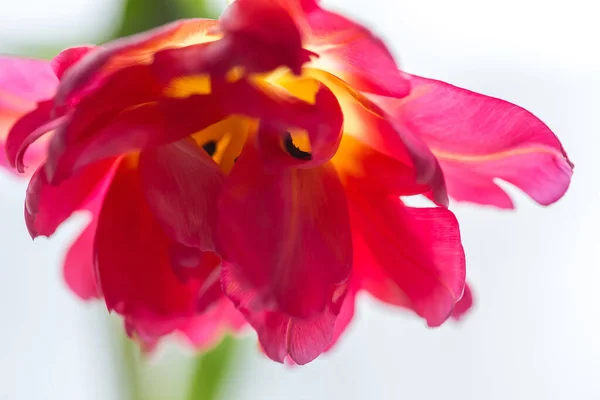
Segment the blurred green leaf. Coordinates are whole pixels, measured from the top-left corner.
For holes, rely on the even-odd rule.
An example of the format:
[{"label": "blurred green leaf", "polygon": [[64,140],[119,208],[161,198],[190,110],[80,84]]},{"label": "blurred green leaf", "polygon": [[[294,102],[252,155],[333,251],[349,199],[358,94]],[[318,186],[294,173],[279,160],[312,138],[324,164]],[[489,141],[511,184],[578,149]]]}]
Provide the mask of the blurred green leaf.
[{"label": "blurred green leaf", "polygon": [[129,35],[150,29],[181,18],[200,17],[206,18],[213,17],[205,0],[126,0],[121,24],[116,33],[117,37]]},{"label": "blurred green leaf", "polygon": [[215,400],[219,398],[230,368],[229,368],[235,360],[236,348],[238,345],[235,339],[228,336],[227,335],[217,347],[201,356],[197,360],[195,366],[195,370],[192,375],[190,389],[187,400]]}]

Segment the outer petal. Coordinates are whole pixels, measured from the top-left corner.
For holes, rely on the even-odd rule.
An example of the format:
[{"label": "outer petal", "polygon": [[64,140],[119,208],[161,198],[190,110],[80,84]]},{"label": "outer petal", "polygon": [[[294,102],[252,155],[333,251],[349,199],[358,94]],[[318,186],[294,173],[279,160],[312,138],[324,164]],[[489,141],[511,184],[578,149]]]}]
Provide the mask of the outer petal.
[{"label": "outer petal", "polygon": [[410,308],[426,320],[429,326],[437,326],[443,323],[450,315],[463,290],[465,282],[465,258],[461,243],[457,221],[451,212],[443,208],[406,208],[399,199],[376,197],[368,197],[353,193],[350,198],[355,250],[355,271],[363,287],[382,300],[394,304]]},{"label": "outer petal", "polygon": [[[68,200],[73,201],[70,205],[73,211],[76,208],[87,210],[92,218],[83,231],[70,247],[64,260],[63,269],[64,279],[71,290],[78,296],[84,300],[88,300],[103,297],[96,274],[96,270],[94,262],[94,246],[99,214],[108,188],[115,172],[118,161],[102,163],[88,168],[82,175],[71,179],[69,184],[63,182],[59,188],[63,188],[62,194],[46,188],[46,196],[50,193],[65,196],[62,204],[68,204]],[[99,184],[98,177],[102,176],[101,167],[112,163]],[[72,188],[79,183],[79,191],[69,192],[64,191],[66,187]],[[46,208],[52,207],[55,203],[46,204]],[[64,216],[68,211],[67,207],[65,210]],[[93,187],[94,181],[98,184]]]},{"label": "outer petal", "polygon": [[63,269],[64,278],[67,284],[72,291],[83,300],[88,300],[97,298],[101,298],[102,294],[96,279],[94,264],[94,252],[93,254],[95,234],[97,225],[96,216],[92,216],[92,220],[70,247],[65,257]]},{"label": "outer petal", "polygon": [[180,280],[175,273],[170,262],[169,248],[171,241],[153,215],[145,200],[136,162],[132,156],[122,161],[108,190],[99,216],[95,242],[95,257],[99,281],[108,308],[124,315],[129,335],[136,336],[148,346],[152,346],[160,337],[176,330],[197,312],[199,298],[204,282],[199,279]]},{"label": "outer petal", "polygon": [[247,280],[257,292],[258,309],[271,308],[290,315],[304,318],[321,312],[326,306],[337,286],[348,278],[352,261],[352,246],[345,193],[331,164],[309,169],[267,169],[251,145],[245,148],[226,182],[219,208],[219,243],[223,256],[243,279]]},{"label": "outer petal", "polygon": [[0,110],[11,110],[23,112],[31,110],[36,102],[50,98],[54,95],[56,89],[58,84],[58,80],[51,67],[49,61],[43,60],[0,56]]},{"label": "outer petal", "polygon": [[271,359],[283,363],[288,356],[296,363],[302,365],[313,360],[326,350],[332,340],[336,326],[336,319],[346,292],[346,285],[341,285],[322,311],[308,318],[295,318],[279,311],[256,310],[254,306],[259,301],[260,294],[246,286],[244,279],[239,277],[233,267],[225,263],[222,273],[223,288],[226,293],[256,331],[262,348]]},{"label": "outer petal", "polygon": [[471,309],[473,305],[473,296],[472,291],[468,283],[467,285],[466,283],[463,294],[460,300],[456,304],[452,314],[452,318],[456,320],[461,320]]},{"label": "outer petal", "polygon": [[[36,108],[38,102],[52,97],[58,84],[58,80],[54,74],[48,61],[33,59],[0,56],[0,147],[7,139],[8,133],[13,124],[25,113]],[[29,153],[28,164],[36,168],[45,156],[45,145],[41,143]],[[5,157],[4,152],[0,152],[0,165],[7,166],[8,164],[13,165],[10,156]]]},{"label": "outer petal", "polygon": [[46,177],[43,164],[33,175],[28,185],[25,206],[25,218],[30,235],[35,238],[40,235],[49,236],[54,233],[58,226],[68,218],[74,211],[84,209],[88,201],[109,183],[114,166],[114,160],[110,159],[103,162],[90,166],[57,186],[49,184]]},{"label": "outer petal", "polygon": [[319,57],[311,62],[311,67],[324,70],[342,79],[356,90],[400,98],[406,96],[410,91],[410,83],[399,71],[393,57],[381,39],[364,27],[339,15],[322,9],[315,4],[304,4],[305,15],[303,23],[306,44],[308,49],[317,53]]},{"label": "outer petal", "polygon": [[400,101],[382,98],[376,101],[391,112],[400,123],[427,143],[440,162],[446,179],[450,196],[458,200],[492,205],[503,208],[512,208],[513,204],[508,196],[493,180],[498,178],[517,186],[540,204],[549,205],[562,197],[569,185],[573,167],[559,141],[547,126],[528,111],[510,103],[463,89],[438,81],[410,75],[414,89],[410,96]]}]

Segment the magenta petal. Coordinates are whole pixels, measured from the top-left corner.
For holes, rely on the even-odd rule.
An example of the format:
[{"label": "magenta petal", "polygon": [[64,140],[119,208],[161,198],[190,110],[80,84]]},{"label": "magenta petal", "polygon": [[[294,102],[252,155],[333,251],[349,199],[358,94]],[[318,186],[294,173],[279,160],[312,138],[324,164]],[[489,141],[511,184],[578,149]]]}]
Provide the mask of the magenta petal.
[{"label": "magenta petal", "polygon": [[50,66],[49,62],[45,60],[0,56],[0,110],[6,109],[23,112],[31,110],[37,102],[51,98],[54,94],[58,84],[58,80]]},{"label": "magenta petal", "polygon": [[472,309],[474,300],[473,301],[473,296],[472,291],[469,284],[466,284],[464,290],[463,294],[460,300],[456,304],[452,314],[452,318],[456,320],[460,320]]},{"label": "magenta petal", "polygon": [[312,61],[311,66],[330,72],[342,79],[355,89],[361,91],[400,98],[406,96],[410,91],[410,82],[399,70],[392,55],[381,39],[364,27],[340,15],[324,10],[317,6],[304,6],[308,11],[305,15],[305,35],[308,49],[315,51],[319,57]]},{"label": "magenta petal", "polygon": [[336,318],[340,311],[340,304],[345,296],[345,285],[339,287],[328,304],[322,311],[307,318],[295,318],[281,312],[253,309],[259,295],[256,291],[248,288],[242,280],[237,279],[236,271],[225,264],[222,271],[222,279],[224,291],[231,299],[256,331],[262,348],[271,359],[283,363],[288,355],[296,364],[303,365],[313,360],[325,351],[333,339],[336,322]]},{"label": "magenta petal", "polygon": [[67,284],[72,291],[83,300],[88,300],[98,298],[102,296],[95,274],[93,251],[95,234],[97,223],[95,215],[92,220],[71,246],[66,255],[64,262],[64,278]]},{"label": "magenta petal", "polygon": [[275,309],[293,316],[304,318],[323,311],[337,286],[348,279],[352,262],[352,246],[347,205],[344,190],[332,165],[327,163],[316,168],[304,169],[267,169],[250,143],[243,152],[225,183],[219,209],[219,247],[223,256],[242,277],[250,282],[265,306],[270,304]]},{"label": "magenta petal", "polygon": [[399,102],[391,99],[381,99],[394,109],[394,117],[429,146],[440,162],[446,179],[449,195],[457,200],[493,205],[503,208],[512,208],[513,204],[508,195],[493,181],[498,178],[517,186],[540,204],[549,205],[562,197],[569,185],[573,167],[559,141],[549,128],[531,113],[513,104],[453,86],[443,82],[410,75],[413,88],[411,95]]},{"label": "magenta petal", "polygon": [[178,330],[190,341],[196,350],[205,351],[217,344],[226,333],[235,333],[239,331],[246,325],[246,321],[243,315],[235,308],[230,300],[221,294],[221,298],[205,312],[187,320],[179,326]]},{"label": "magenta petal", "polygon": [[437,326],[443,323],[451,314],[463,290],[465,283],[465,258],[456,217],[448,210],[443,208],[406,208],[399,199],[369,197],[356,195],[351,197],[351,212],[355,238],[355,269],[362,286],[381,300],[411,309],[426,320],[429,326]]},{"label": "magenta petal", "polygon": [[68,218],[74,211],[84,209],[88,201],[110,181],[114,167],[114,160],[108,160],[104,162],[95,164],[84,169],[79,173],[55,186],[48,183],[43,165],[32,175],[27,191],[25,209],[25,218],[30,235],[35,238],[40,235],[49,236],[54,233],[58,226]]},{"label": "magenta petal", "polygon": [[165,231],[173,240],[190,247],[196,247],[203,250],[215,251],[214,233],[217,222],[217,203],[223,182],[223,176],[218,166],[204,150],[191,139],[185,139],[171,144],[154,148],[141,153],[139,167],[144,193],[151,210]]},{"label": "magenta petal", "polygon": [[60,52],[57,56],[52,59],[51,64],[52,69],[57,77],[61,79],[64,74],[67,70],[78,62],[82,57],[95,48],[95,46],[80,46],[78,47],[69,48]]}]

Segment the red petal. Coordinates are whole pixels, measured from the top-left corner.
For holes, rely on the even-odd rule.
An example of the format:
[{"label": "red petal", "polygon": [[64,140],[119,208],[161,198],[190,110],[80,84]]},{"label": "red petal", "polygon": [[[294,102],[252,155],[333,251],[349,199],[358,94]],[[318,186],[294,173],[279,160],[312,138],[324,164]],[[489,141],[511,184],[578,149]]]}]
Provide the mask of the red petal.
[{"label": "red petal", "polygon": [[97,224],[96,215],[92,220],[80,235],[70,247],[66,255],[63,268],[64,278],[67,284],[72,291],[83,300],[88,300],[97,298],[101,298],[102,294],[96,280],[93,253],[95,235]]},{"label": "red petal", "polygon": [[[92,162],[124,153],[176,141],[201,130],[230,115],[241,114],[256,118],[263,119],[273,127],[278,126],[282,128],[276,133],[283,134],[288,127],[293,126],[304,129],[315,138],[315,152],[314,163],[320,163],[334,154],[340,136],[341,117],[334,97],[325,87],[318,91],[316,104],[305,103],[291,96],[277,97],[263,91],[243,79],[221,87],[211,95],[195,95],[185,98],[162,98],[157,102],[144,104],[120,113],[112,119],[103,117],[98,119],[97,124],[93,125],[86,112],[98,114],[87,107],[79,106],[78,111],[87,122],[79,124],[75,129],[77,115],[73,116],[72,120],[67,127],[70,132],[81,132],[70,136],[64,131],[57,132],[52,139],[52,148],[47,165],[47,172],[54,183],[64,179],[78,169]],[[204,110],[200,115],[196,110]],[[71,138],[85,136],[77,140]]]},{"label": "red petal", "polygon": [[[53,105],[51,100],[39,103],[35,109],[16,121],[9,133],[6,142],[5,147],[8,160],[12,167],[16,167],[19,172],[23,173],[26,169],[24,158],[31,145],[37,141],[43,136],[49,132],[59,127],[65,123],[66,117],[61,117],[55,118],[52,114]],[[47,143],[43,142],[38,142],[31,150],[32,153],[45,156]],[[34,160],[33,168],[37,166]],[[40,157],[39,162],[44,158]]]},{"label": "red petal", "polygon": [[323,311],[337,285],[347,280],[352,262],[352,246],[345,194],[333,167],[329,164],[310,169],[267,169],[251,144],[245,148],[225,184],[219,210],[219,241],[223,256],[241,276],[252,284],[265,306],[270,305],[277,310],[298,317],[306,317]]},{"label": "red petal", "polygon": [[463,294],[460,300],[456,304],[452,314],[452,318],[456,320],[461,320],[471,309],[473,305],[473,295],[471,290],[469,284],[466,284],[464,290]]},{"label": "red petal", "polygon": [[288,355],[296,364],[303,365],[313,360],[326,350],[333,338],[337,316],[340,311],[340,306],[345,296],[345,285],[340,286],[322,311],[306,319],[291,317],[283,312],[260,310],[256,310],[253,305],[261,300],[257,300],[260,295],[255,291],[246,287],[243,280],[238,279],[235,269],[225,263],[222,273],[222,280],[225,293],[227,294],[257,332],[260,343],[265,353],[273,360],[283,363]]},{"label": "red petal", "polygon": [[217,202],[223,182],[223,176],[218,166],[203,149],[190,139],[186,139],[164,146],[141,152],[139,168],[145,197],[152,212],[167,234],[175,241],[190,247],[214,251],[215,247],[213,236],[217,221]]},{"label": "red petal", "polygon": [[154,53],[162,49],[173,47],[179,47],[214,39],[207,39],[209,31],[216,26],[217,21],[200,19],[181,20],[138,34],[129,37],[121,38],[97,48],[85,55],[75,66],[65,73],[57,92],[56,103],[59,108],[76,98],[78,93],[98,86],[106,76],[115,71],[126,67],[138,64],[149,64],[153,59]]},{"label": "red petal", "polygon": [[351,278],[348,291],[343,300],[342,305],[336,319],[333,332],[332,338],[328,346],[324,351],[326,352],[331,350],[336,345],[340,338],[345,332],[354,317],[357,289],[354,284],[354,280]]},{"label": "red petal", "polygon": [[96,263],[100,284],[108,307],[125,316],[130,331],[134,332],[144,341],[149,342],[176,329],[184,318],[189,318],[195,315],[199,293],[203,283],[198,280],[188,280],[185,284],[176,276],[170,263],[169,252],[170,240],[153,215],[145,200],[141,181],[133,159],[127,157],[121,163],[108,190],[99,216],[95,244]]},{"label": "red petal", "polygon": [[394,117],[428,144],[442,165],[450,196],[458,200],[493,205],[503,208],[512,208],[513,204],[508,196],[493,180],[498,178],[517,186],[540,204],[549,205],[562,197],[569,185],[573,167],[557,138],[547,126],[528,111],[510,103],[463,89],[442,82],[414,76],[410,76],[414,89],[410,97],[399,101],[384,99],[395,110]]},{"label": "red petal", "polygon": [[295,74],[301,74],[301,65],[309,60],[309,53],[303,49],[300,33],[288,9],[278,1],[264,0],[237,0],[228,7],[220,18],[220,28],[225,34],[224,39],[234,48],[239,51],[244,51],[244,46],[249,46],[259,49],[259,53],[254,55],[249,54],[251,62],[245,61],[244,64],[251,64],[250,72],[265,72],[281,66],[288,66]]},{"label": "red petal", "polygon": [[311,67],[324,70],[335,75],[343,80],[356,90],[400,98],[406,96],[410,91],[410,82],[400,73],[393,57],[381,39],[364,27],[339,15],[314,6],[305,15],[307,25],[304,30],[307,48],[320,56],[311,63]]},{"label": "red petal", "polygon": [[58,226],[68,218],[74,211],[84,209],[88,201],[104,189],[103,185],[107,185],[111,178],[115,160],[107,160],[104,162],[95,164],[84,169],[77,174],[55,186],[48,183],[43,165],[32,175],[27,191],[25,209],[25,218],[30,235],[35,238],[40,235],[49,236],[54,233]]},{"label": "red petal", "polygon": [[60,52],[51,62],[51,67],[58,79],[61,79],[64,74],[69,68],[77,63],[82,57],[95,48],[95,46],[80,46],[66,49]]},{"label": "red petal", "polygon": [[442,208],[406,208],[399,199],[378,197],[367,197],[355,192],[350,199],[355,249],[355,267],[362,286],[384,301],[410,308],[427,320],[428,326],[437,326],[443,323],[451,314],[455,304],[463,291],[465,279],[465,261],[457,222],[454,216],[449,210]]}]

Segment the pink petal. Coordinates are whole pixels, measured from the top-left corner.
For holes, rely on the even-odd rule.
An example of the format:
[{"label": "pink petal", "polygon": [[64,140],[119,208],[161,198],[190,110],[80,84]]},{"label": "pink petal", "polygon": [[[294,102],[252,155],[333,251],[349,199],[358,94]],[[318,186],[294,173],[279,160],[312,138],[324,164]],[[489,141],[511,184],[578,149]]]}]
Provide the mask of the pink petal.
[{"label": "pink petal", "polygon": [[217,344],[226,333],[237,333],[246,325],[246,321],[243,315],[237,310],[229,299],[223,295],[218,302],[205,312],[187,320],[178,327],[178,330],[189,340],[196,350],[200,351],[204,351],[208,350]]},{"label": "pink petal", "polygon": [[410,82],[400,73],[393,57],[381,39],[364,27],[340,15],[324,10],[317,6],[309,7],[305,15],[305,41],[308,48],[320,56],[311,63],[311,67],[324,70],[342,79],[356,90],[400,98],[410,94]]},{"label": "pink petal", "polygon": [[45,60],[0,56],[0,110],[11,110],[21,112],[29,111],[34,108],[37,102],[51,98],[54,94],[58,84],[58,80],[51,68],[49,62]]},{"label": "pink petal", "polygon": [[295,318],[281,312],[264,310],[256,310],[254,306],[260,296],[257,292],[245,286],[244,279],[240,280],[234,268],[224,264],[222,274],[222,279],[224,291],[232,300],[256,331],[262,348],[267,356],[276,361],[283,363],[288,355],[296,364],[303,365],[313,360],[326,350],[332,340],[335,328],[336,318],[340,311],[340,306],[345,296],[345,284],[338,288],[324,309],[308,318]]},{"label": "pink petal", "polygon": [[260,307],[269,307],[292,316],[304,318],[322,312],[339,284],[347,280],[352,262],[352,246],[345,194],[333,167],[328,163],[316,168],[296,169],[266,168],[256,151],[251,144],[245,148],[226,181],[219,209],[219,234],[220,252],[242,278],[248,280],[262,303]]},{"label": "pink petal", "polygon": [[456,320],[460,320],[472,309],[473,303],[473,296],[472,291],[469,284],[466,284],[464,290],[463,294],[460,300],[456,304],[452,314],[452,318]]},{"label": "pink petal", "polygon": [[557,138],[545,124],[523,108],[501,100],[479,94],[438,81],[410,75],[414,93],[402,100],[382,99],[377,103],[384,104],[404,126],[427,143],[440,162],[446,179],[450,196],[457,200],[492,205],[503,208],[512,208],[513,204],[508,195],[493,181],[498,178],[517,186],[540,204],[548,205],[560,199],[569,186],[573,166]]},{"label": "pink petal", "polygon": [[[48,61],[35,59],[0,56],[0,146],[3,146],[6,141],[10,141],[8,134],[15,122],[26,113],[35,109],[38,102],[52,97],[58,84],[58,80],[51,69]],[[40,143],[31,149],[28,155],[27,164],[31,166],[33,172],[44,159],[46,152],[45,143]],[[14,158],[10,153],[11,147],[7,145],[8,155],[0,154],[0,166],[14,166]],[[35,118],[40,125],[48,121],[49,117],[43,118],[38,111]],[[20,172],[25,172],[22,167]],[[39,125],[31,128],[36,129]]]},{"label": "pink petal", "polygon": [[355,250],[355,269],[362,286],[383,301],[410,308],[426,320],[429,326],[437,326],[443,323],[450,315],[463,290],[465,282],[465,259],[456,218],[449,210],[442,208],[406,208],[399,199],[367,196],[354,192],[350,198]]},{"label": "pink petal", "polygon": [[106,160],[106,161],[92,165],[84,169],[77,174],[55,186],[48,183],[43,164],[32,176],[27,189],[25,208],[25,218],[30,235],[34,238],[38,236],[49,236],[54,233],[58,226],[68,218],[74,211],[84,209],[89,201],[93,199],[97,192],[110,181],[114,166],[114,160]]},{"label": "pink petal", "polygon": [[139,167],[145,197],[152,212],[167,234],[175,241],[190,247],[195,247],[205,250],[216,250],[213,235],[217,222],[217,202],[224,179],[219,167],[202,148],[190,138],[142,152],[140,156]]}]

